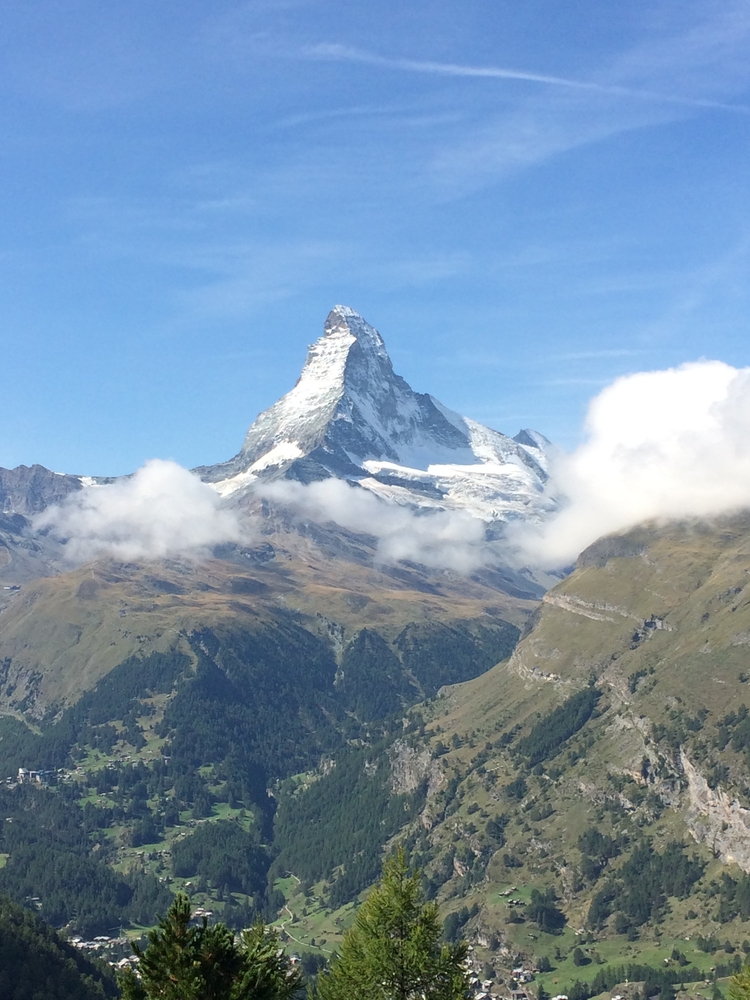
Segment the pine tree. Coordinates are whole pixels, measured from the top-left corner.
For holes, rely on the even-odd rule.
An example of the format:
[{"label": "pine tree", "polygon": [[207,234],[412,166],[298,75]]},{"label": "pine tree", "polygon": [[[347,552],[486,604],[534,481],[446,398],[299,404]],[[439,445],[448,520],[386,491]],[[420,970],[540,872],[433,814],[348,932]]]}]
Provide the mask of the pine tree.
[{"label": "pine tree", "polygon": [[318,975],[317,986],[319,1000],[458,1000],[462,1000],[468,994],[468,976],[465,966],[467,947],[464,941],[454,945],[441,944],[441,925],[436,904],[423,902],[420,875],[409,871],[404,852],[401,848],[396,855],[385,863],[381,880],[359,909],[353,927],[345,934],[340,953],[331,963],[330,972]]},{"label": "pine tree", "polygon": [[129,969],[119,978],[124,1000],[150,1000],[157,997],[162,1000],[197,1000],[201,986],[199,964],[197,960],[199,927],[189,927],[191,915],[189,898],[181,893],[175,899],[167,914],[149,934],[149,944],[144,953],[136,944],[133,949],[139,960],[139,977]]},{"label": "pine tree", "polygon": [[205,917],[200,925],[192,926],[190,904],[187,895],[179,893],[167,914],[149,934],[149,944],[144,952],[134,944],[134,951],[139,958],[138,973],[129,970],[119,977],[123,1000],[292,1000],[301,989],[301,974],[293,969],[279,945],[277,936],[260,922],[242,935],[238,946],[231,931],[221,922],[209,927]]},{"label": "pine tree", "polygon": [[240,944],[240,954],[242,958],[242,967],[231,996],[233,1000],[293,1000],[301,988],[302,975],[300,971],[291,969],[288,958],[280,948],[277,934],[268,931],[262,922],[258,921],[250,929],[243,931]]},{"label": "pine tree", "polygon": [[743,969],[732,977],[729,982],[728,991],[730,1000],[750,1000],[750,965],[745,965]]}]

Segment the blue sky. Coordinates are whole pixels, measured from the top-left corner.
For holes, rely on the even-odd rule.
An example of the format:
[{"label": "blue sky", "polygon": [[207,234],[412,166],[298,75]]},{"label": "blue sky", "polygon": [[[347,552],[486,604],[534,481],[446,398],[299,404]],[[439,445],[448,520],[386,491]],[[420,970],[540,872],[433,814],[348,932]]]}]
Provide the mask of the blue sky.
[{"label": "blue sky", "polygon": [[264,0],[255,3],[88,0],[0,0],[0,278],[1,466],[38,462],[58,470],[96,474],[127,473],[155,455],[193,466],[234,455],[252,418],[291,387],[330,307],[339,301],[357,309],[382,332],[398,373],[450,406],[509,434],[529,425],[568,448],[577,442],[588,399],[618,375],[706,357],[750,365],[750,2],[733,0],[602,4],[600,0],[418,0],[356,4],[325,0]]}]

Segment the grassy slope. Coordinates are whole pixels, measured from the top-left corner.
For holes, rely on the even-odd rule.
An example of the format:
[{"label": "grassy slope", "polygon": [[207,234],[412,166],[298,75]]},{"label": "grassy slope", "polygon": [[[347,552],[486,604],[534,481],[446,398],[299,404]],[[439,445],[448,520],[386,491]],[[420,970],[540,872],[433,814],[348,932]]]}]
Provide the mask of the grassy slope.
[{"label": "grassy slope", "polygon": [[[709,865],[697,893],[688,901],[672,900],[663,923],[643,928],[639,941],[629,942],[606,927],[592,946],[605,961],[645,961],[662,964],[676,942],[691,962],[704,969],[730,958],[722,952],[710,957],[696,950],[690,939],[714,933],[738,946],[750,936],[750,927],[738,920],[722,926],[715,921],[716,906],[705,888],[725,870],[739,877],[740,869],[693,842],[687,824],[687,797],[669,752],[651,738],[653,723],[671,723],[673,713],[709,712],[705,728],[688,746],[703,772],[716,762],[730,765],[729,796],[743,799],[748,777],[746,762],[729,749],[719,752],[712,744],[717,719],[750,699],[747,680],[750,633],[750,519],[741,517],[710,527],[687,524],[636,530],[620,543],[606,542],[585,553],[577,570],[546,596],[536,624],[509,661],[474,680],[452,688],[432,705],[428,737],[434,749],[440,742],[450,747],[441,760],[446,776],[460,776],[455,799],[447,804],[438,794],[428,807],[431,857],[455,850],[465,858],[487,848],[486,822],[499,813],[510,813],[506,845],[492,856],[479,880],[455,874],[441,889],[439,899],[447,911],[478,903],[482,910],[466,927],[484,958],[496,962],[498,957],[482,946],[496,932],[512,952],[550,956],[556,971],[544,978],[553,993],[575,980],[592,978],[599,966],[573,967],[571,950],[586,934],[586,916],[595,887],[580,884],[578,838],[587,827],[652,836],[657,847],[676,837],[691,846]],[[502,790],[520,772],[511,752],[497,747],[498,736],[519,724],[523,731],[594,676],[603,693],[597,714],[538,775],[527,775],[528,793],[516,804]],[[528,898],[531,888],[555,887],[569,921],[560,938],[540,933],[532,923],[510,924],[508,902],[498,894],[512,884],[519,887],[513,898]],[[639,775],[644,756],[665,767],[665,776],[644,783]],[[501,860],[506,853],[517,855],[523,867],[508,870]],[[645,630],[643,625],[653,614],[662,618],[663,628]],[[535,822],[534,809],[552,814]],[[699,916],[687,920],[690,908]]]},{"label": "grassy slope", "polygon": [[366,564],[331,557],[308,540],[286,538],[271,562],[243,565],[223,560],[127,566],[104,560],[58,576],[37,580],[13,595],[0,620],[0,711],[40,716],[51,706],[67,706],[129,655],[175,648],[190,653],[181,635],[199,628],[226,625],[249,629],[291,615],[311,630],[329,634],[336,641],[346,641],[362,627],[372,626],[390,639],[409,622],[476,620],[486,613],[521,625],[537,602],[512,597],[484,584],[445,574],[437,582],[415,568],[398,579]]}]

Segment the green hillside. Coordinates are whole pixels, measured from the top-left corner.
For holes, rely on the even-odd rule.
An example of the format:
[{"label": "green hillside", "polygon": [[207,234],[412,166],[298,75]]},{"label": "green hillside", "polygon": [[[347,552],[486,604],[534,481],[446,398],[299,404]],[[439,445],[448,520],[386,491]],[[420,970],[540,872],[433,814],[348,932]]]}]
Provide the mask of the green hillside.
[{"label": "green hillside", "polygon": [[550,990],[570,989],[580,979],[579,996],[606,988],[596,974],[611,964],[645,963],[691,976],[688,965],[709,977],[725,975],[750,952],[750,875],[750,723],[748,717],[750,666],[750,520],[740,517],[709,525],[690,523],[638,529],[621,538],[605,539],[584,553],[575,572],[549,593],[511,659],[474,680],[452,688],[425,707],[426,741],[444,774],[444,786],[431,797],[407,838],[424,860],[430,884],[449,915],[451,928],[468,934],[487,963],[503,966],[521,954],[555,970],[541,977]]},{"label": "green hillside", "polygon": [[362,629],[372,629],[390,642],[402,636],[395,654],[408,665],[419,690],[431,695],[434,685],[466,679],[491,664],[483,660],[480,666],[466,660],[465,650],[453,649],[450,659],[458,669],[442,669],[423,644],[421,631],[456,622],[473,622],[477,629],[509,623],[521,627],[538,603],[532,594],[516,596],[498,589],[494,580],[468,579],[451,573],[436,575],[418,566],[393,569],[373,566],[372,539],[346,538],[338,543],[359,541],[362,551],[331,553],[325,545],[297,534],[269,533],[270,540],[253,548],[222,546],[214,558],[198,563],[183,559],[160,563],[124,564],[104,559],[69,572],[32,581],[16,591],[0,591],[0,711],[39,720],[72,705],[110,671],[129,658],[177,651],[196,659],[186,636],[205,629],[249,633],[293,623],[325,641],[337,660]]},{"label": "green hillside", "polygon": [[[710,525],[689,523],[645,527],[598,543],[583,554],[575,571],[546,595],[514,648],[528,603],[517,603],[505,619],[476,582],[435,594],[406,588],[377,591],[369,603],[292,572],[295,610],[272,589],[242,598],[248,611],[233,613],[224,583],[204,601],[193,586],[193,628],[178,628],[164,648],[131,653],[40,715],[41,694],[23,722],[19,706],[0,723],[0,757],[9,776],[20,767],[54,770],[50,785],[0,788],[2,827],[0,889],[21,900],[34,895],[52,922],[90,933],[123,926],[136,935],[178,887],[235,927],[259,913],[278,924],[286,941],[312,961],[335,949],[363,891],[376,879],[383,853],[400,840],[424,871],[426,892],[441,905],[447,938],[469,937],[476,968],[510,988],[513,968],[527,963],[547,990],[582,1000],[627,981],[652,983],[667,997],[684,982],[690,995],[711,997],[750,951],[750,581],[750,518],[740,517]],[[12,637],[29,636],[30,621],[15,613]],[[155,622],[175,593],[151,598]],[[50,670],[51,684],[68,683],[59,658]],[[55,598],[72,590],[73,578],[55,582]],[[127,582],[127,592],[147,585],[140,570]],[[109,613],[98,591],[99,620]],[[57,606],[42,594],[39,607]]]},{"label": "green hillside", "polygon": [[10,901],[7,897],[0,896],[0,995],[6,1000],[36,1000],[40,997],[50,1000],[105,1000],[119,995],[114,976],[107,966],[87,959],[33,914]]},{"label": "green hillside", "polygon": [[[305,786],[334,787],[330,798],[349,823],[326,841],[321,857],[341,874],[334,898],[349,903],[378,873],[383,843],[416,813],[424,797],[413,790],[393,799],[389,767],[381,762],[368,772],[368,761],[403,731],[404,711],[436,688],[437,678],[457,680],[485,670],[513,649],[520,629],[497,616],[429,624],[419,620],[397,627],[351,629],[299,614],[269,614],[176,634],[171,650],[128,656],[60,712],[53,707],[32,725],[15,716],[0,717],[0,773],[9,779],[0,788],[0,851],[3,855],[0,889],[20,901],[35,899],[47,921],[85,936],[116,935],[122,927],[136,933],[167,907],[172,891],[183,888],[234,926],[245,926],[259,915],[275,920],[285,899],[274,883],[286,866],[297,863]],[[351,812],[352,794],[368,805]],[[424,672],[427,661],[435,664],[435,679]],[[30,774],[18,784],[19,768]],[[314,781],[321,768],[330,774]]]}]

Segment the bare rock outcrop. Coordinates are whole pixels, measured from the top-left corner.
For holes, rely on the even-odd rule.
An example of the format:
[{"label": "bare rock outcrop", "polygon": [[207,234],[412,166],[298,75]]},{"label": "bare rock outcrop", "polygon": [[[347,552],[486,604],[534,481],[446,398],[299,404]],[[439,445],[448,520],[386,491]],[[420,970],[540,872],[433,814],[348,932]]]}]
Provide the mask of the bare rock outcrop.
[{"label": "bare rock outcrop", "polygon": [[409,794],[414,792],[423,782],[427,781],[427,797],[429,798],[445,785],[445,777],[439,761],[432,756],[431,750],[427,747],[418,750],[410,745],[404,740],[398,739],[393,745],[390,751],[391,763],[391,783],[394,794]]},{"label": "bare rock outcrop", "polygon": [[750,872],[750,810],[743,807],[719,787],[711,789],[706,779],[690,761],[682,749],[681,761],[688,788],[689,803],[686,820],[689,831],[697,842],[707,844],[724,862],[737,864],[744,872]]}]

